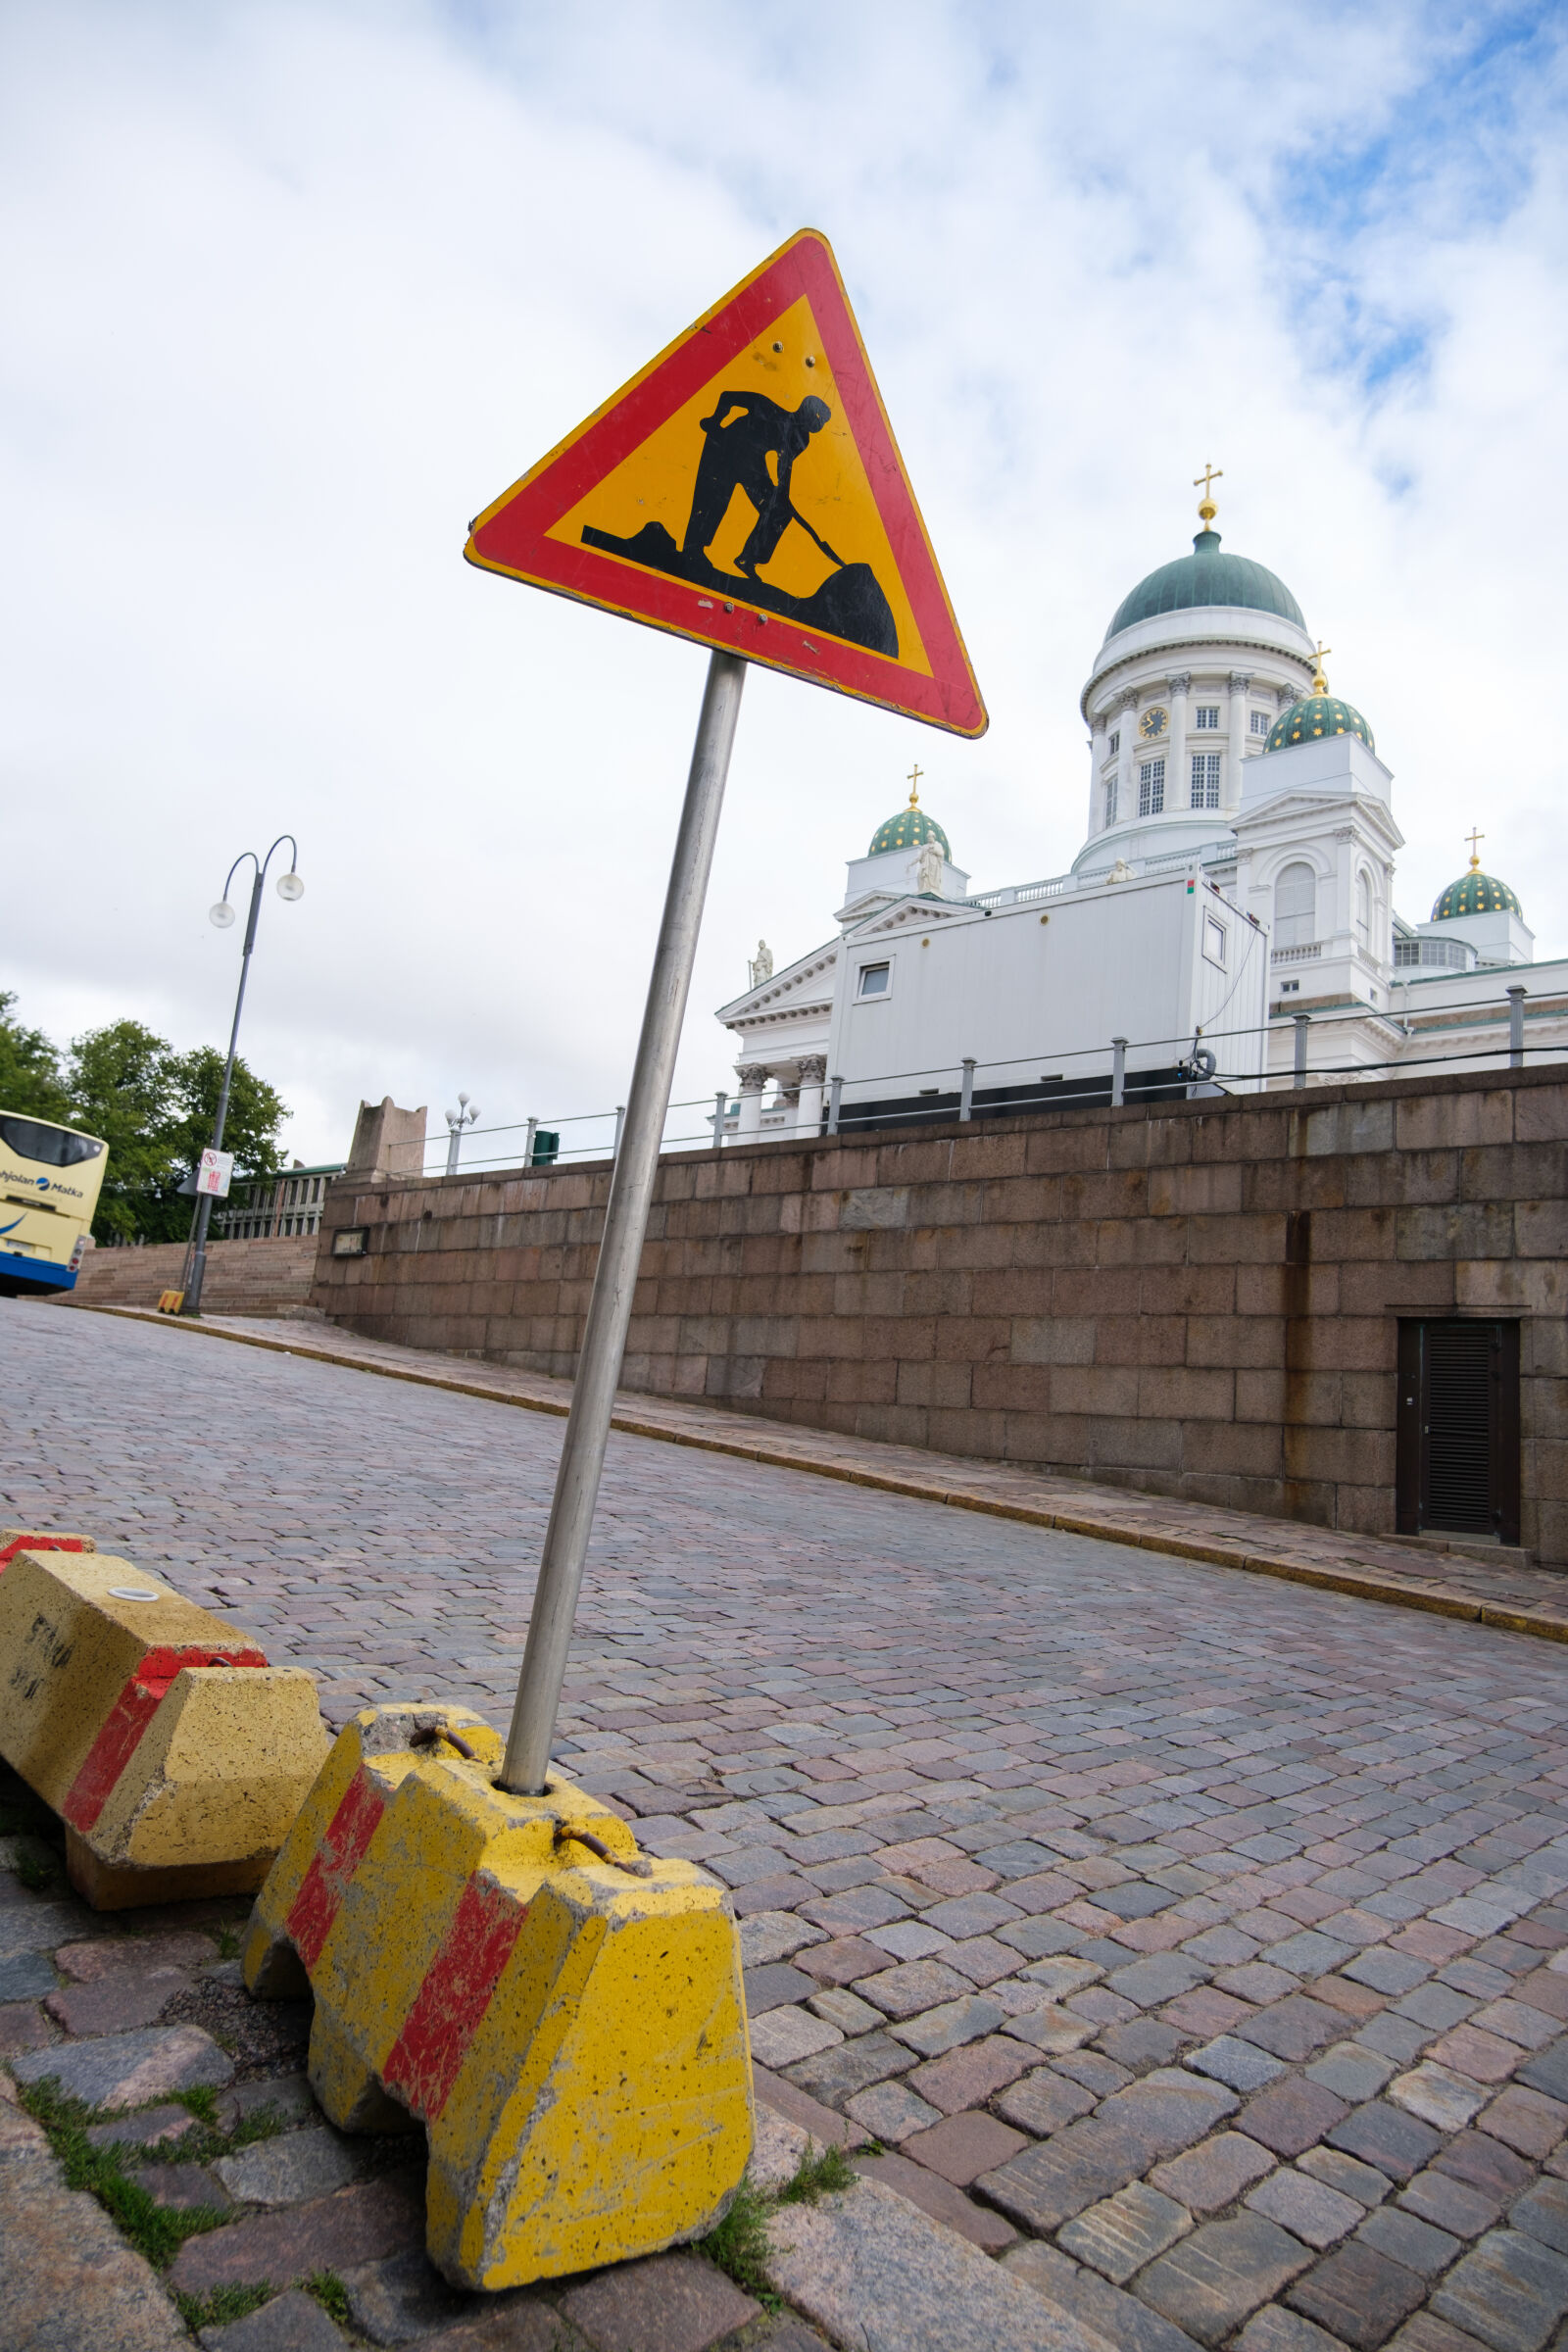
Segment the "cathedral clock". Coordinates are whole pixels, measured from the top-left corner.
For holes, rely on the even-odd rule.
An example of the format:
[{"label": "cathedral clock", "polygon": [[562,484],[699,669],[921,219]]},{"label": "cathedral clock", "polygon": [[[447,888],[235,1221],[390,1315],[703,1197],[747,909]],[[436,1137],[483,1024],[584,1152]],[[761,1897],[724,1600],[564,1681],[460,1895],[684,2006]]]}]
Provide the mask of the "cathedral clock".
[{"label": "cathedral clock", "polygon": [[1140,721],[1140,732],[1146,741],[1152,741],[1164,734],[1168,721],[1168,714],[1163,708],[1153,708],[1144,713]]}]

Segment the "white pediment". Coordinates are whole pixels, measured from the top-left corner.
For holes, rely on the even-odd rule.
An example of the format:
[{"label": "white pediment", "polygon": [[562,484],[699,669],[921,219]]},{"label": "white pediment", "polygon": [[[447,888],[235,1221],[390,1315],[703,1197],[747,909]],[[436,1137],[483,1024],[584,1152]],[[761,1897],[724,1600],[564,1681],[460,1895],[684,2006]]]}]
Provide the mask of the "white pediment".
[{"label": "white pediment", "polygon": [[789,1016],[824,1015],[830,1010],[840,943],[834,940],[759,983],[719,1009],[716,1018],[734,1029]]}]

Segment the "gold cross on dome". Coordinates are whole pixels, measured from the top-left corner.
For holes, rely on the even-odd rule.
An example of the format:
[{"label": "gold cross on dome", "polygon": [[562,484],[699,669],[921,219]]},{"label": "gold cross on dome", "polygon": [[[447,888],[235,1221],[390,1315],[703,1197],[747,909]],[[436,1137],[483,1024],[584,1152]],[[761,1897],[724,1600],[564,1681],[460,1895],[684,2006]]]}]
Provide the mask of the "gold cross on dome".
[{"label": "gold cross on dome", "polygon": [[1317,641],[1316,652],[1316,670],[1313,680],[1313,692],[1317,695],[1326,695],[1329,690],[1323,666],[1325,659],[1334,649],[1325,647],[1322,641]]},{"label": "gold cross on dome", "polygon": [[907,778],[911,787],[908,806],[912,808],[918,807],[918,782],[923,772],[916,763],[911,769]]},{"label": "gold cross on dome", "polygon": [[1199,509],[1200,518],[1207,525],[1213,518],[1217,511],[1212,499],[1211,484],[1214,479],[1223,478],[1223,469],[1216,469],[1207,461],[1201,477],[1194,477],[1194,486],[1202,487],[1203,497]]},{"label": "gold cross on dome", "polygon": [[1468,839],[1471,847],[1470,867],[1471,872],[1479,870],[1479,858],[1477,846],[1480,840],[1487,837],[1474,829]]}]

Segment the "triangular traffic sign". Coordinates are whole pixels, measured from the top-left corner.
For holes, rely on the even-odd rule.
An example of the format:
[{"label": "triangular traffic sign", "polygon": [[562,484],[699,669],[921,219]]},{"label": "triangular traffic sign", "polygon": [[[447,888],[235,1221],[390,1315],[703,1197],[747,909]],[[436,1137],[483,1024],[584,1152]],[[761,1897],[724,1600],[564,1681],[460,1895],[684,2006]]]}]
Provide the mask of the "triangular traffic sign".
[{"label": "triangular traffic sign", "polygon": [[476,518],[464,553],[471,563],[970,737],[984,733],[988,717],[829,244],[814,230],[800,231]]}]

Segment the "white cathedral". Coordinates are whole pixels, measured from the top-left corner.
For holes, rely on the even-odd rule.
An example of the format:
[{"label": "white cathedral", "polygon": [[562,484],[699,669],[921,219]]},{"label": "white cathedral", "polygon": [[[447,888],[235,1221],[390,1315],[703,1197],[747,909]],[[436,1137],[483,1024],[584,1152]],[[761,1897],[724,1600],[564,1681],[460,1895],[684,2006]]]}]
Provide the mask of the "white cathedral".
[{"label": "white cathedral", "polygon": [[1151,572],[1118,606],[1079,700],[1092,739],[1087,837],[1068,874],[972,894],[944,830],[919,805],[917,768],[906,807],[877,830],[865,855],[851,860],[835,937],[778,970],[760,944],[749,988],[716,1015],[739,1038],[738,1094],[724,1125],[735,1140],[1064,1106],[1510,1065],[1568,1051],[1568,958],[1540,963],[1516,894],[1471,862],[1420,923],[1396,913],[1393,780],[1361,712],[1329,693],[1323,659],[1289,589],[1261,564],[1222,551],[1208,478],[1192,552]]}]

